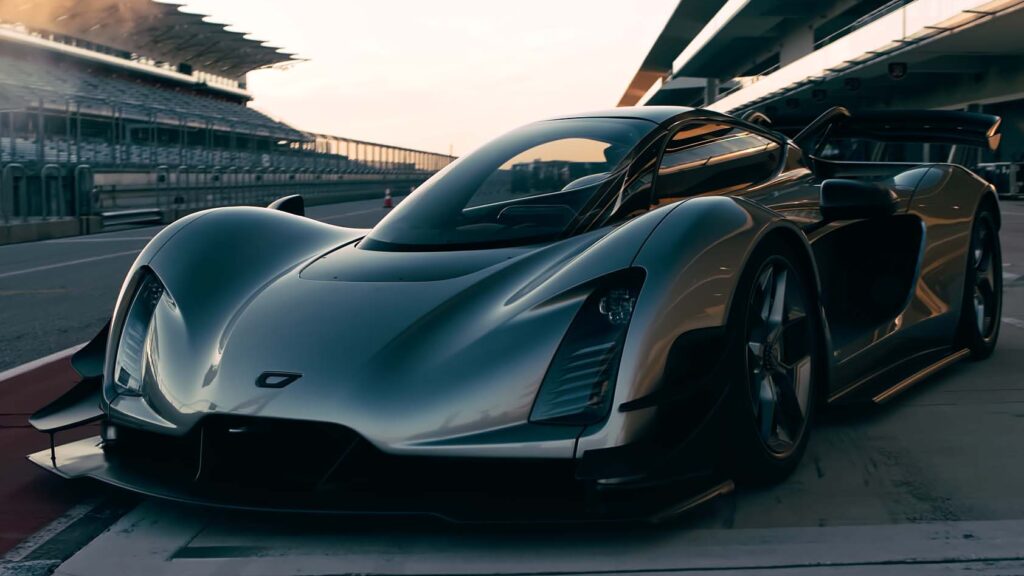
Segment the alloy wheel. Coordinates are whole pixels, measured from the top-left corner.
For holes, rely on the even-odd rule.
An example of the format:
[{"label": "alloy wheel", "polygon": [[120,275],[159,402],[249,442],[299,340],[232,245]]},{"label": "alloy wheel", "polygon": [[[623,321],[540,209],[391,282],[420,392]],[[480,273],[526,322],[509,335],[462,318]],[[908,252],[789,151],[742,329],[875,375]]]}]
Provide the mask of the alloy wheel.
[{"label": "alloy wheel", "polygon": [[759,272],[752,292],[747,323],[747,368],[750,393],[759,437],[766,448],[774,455],[785,457],[798,444],[806,426],[813,373],[814,351],[814,326],[808,314],[808,300],[799,273],[784,259],[776,257],[766,261]]},{"label": "alloy wheel", "polygon": [[997,265],[994,261],[996,252],[994,231],[984,222],[976,228],[972,254],[972,264],[974,275],[973,302],[977,330],[979,335],[986,340],[992,337],[996,327],[997,317],[999,307],[996,272]]}]

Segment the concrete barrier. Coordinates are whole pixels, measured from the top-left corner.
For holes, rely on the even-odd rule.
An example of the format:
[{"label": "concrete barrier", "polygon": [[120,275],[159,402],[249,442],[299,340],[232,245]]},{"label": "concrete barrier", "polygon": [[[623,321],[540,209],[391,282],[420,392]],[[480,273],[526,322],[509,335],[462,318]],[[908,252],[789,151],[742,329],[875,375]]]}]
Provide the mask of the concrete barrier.
[{"label": "concrete barrier", "polygon": [[80,234],[80,224],[78,218],[70,217],[56,219],[44,220],[31,220],[23,222],[14,222],[4,225],[0,225],[0,245],[73,236]]}]

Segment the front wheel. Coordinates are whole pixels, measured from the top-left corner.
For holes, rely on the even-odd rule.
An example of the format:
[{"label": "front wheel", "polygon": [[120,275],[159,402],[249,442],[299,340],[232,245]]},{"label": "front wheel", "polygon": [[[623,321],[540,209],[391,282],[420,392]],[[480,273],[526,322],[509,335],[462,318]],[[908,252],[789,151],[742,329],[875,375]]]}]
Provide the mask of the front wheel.
[{"label": "front wheel", "polygon": [[733,339],[737,367],[743,367],[732,387],[731,399],[735,417],[732,427],[735,448],[734,473],[738,480],[759,484],[777,482],[789,475],[799,462],[807,445],[814,408],[820,357],[820,321],[810,282],[810,275],[800,265],[791,248],[781,241],[769,241],[757,249],[739,285],[734,306],[739,306],[731,321],[733,330],[741,330],[742,340]]}]

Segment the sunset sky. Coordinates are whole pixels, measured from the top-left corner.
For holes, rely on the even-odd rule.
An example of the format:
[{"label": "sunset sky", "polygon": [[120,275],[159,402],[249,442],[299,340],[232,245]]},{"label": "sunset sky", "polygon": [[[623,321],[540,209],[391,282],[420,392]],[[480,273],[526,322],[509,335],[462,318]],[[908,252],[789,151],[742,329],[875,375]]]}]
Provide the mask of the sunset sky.
[{"label": "sunset sky", "polygon": [[255,98],[252,106],[301,129],[442,152],[452,149],[459,156],[506,130],[530,121],[564,113],[613,107],[679,0],[519,0],[515,2],[467,0],[187,0],[186,11],[210,14],[213,21],[233,24],[232,30],[244,31],[310,59],[283,70],[261,70],[249,75],[249,87]]}]

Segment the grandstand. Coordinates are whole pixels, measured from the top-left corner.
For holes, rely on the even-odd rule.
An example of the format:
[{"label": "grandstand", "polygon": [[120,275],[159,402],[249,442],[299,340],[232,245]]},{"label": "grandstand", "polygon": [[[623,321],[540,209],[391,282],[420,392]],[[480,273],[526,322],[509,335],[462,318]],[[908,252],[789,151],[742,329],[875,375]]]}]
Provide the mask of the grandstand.
[{"label": "grandstand", "polygon": [[149,0],[22,0],[0,4],[0,223],[28,222],[36,218],[82,220],[92,230],[102,215],[124,222],[124,210],[165,221],[197,208],[234,203],[260,203],[279,194],[301,192],[314,202],[381,193],[385,187],[408,189],[451,161],[450,156],[296,130],[247,106],[246,74],[253,70],[295,60],[294,56],[171,4]]}]

